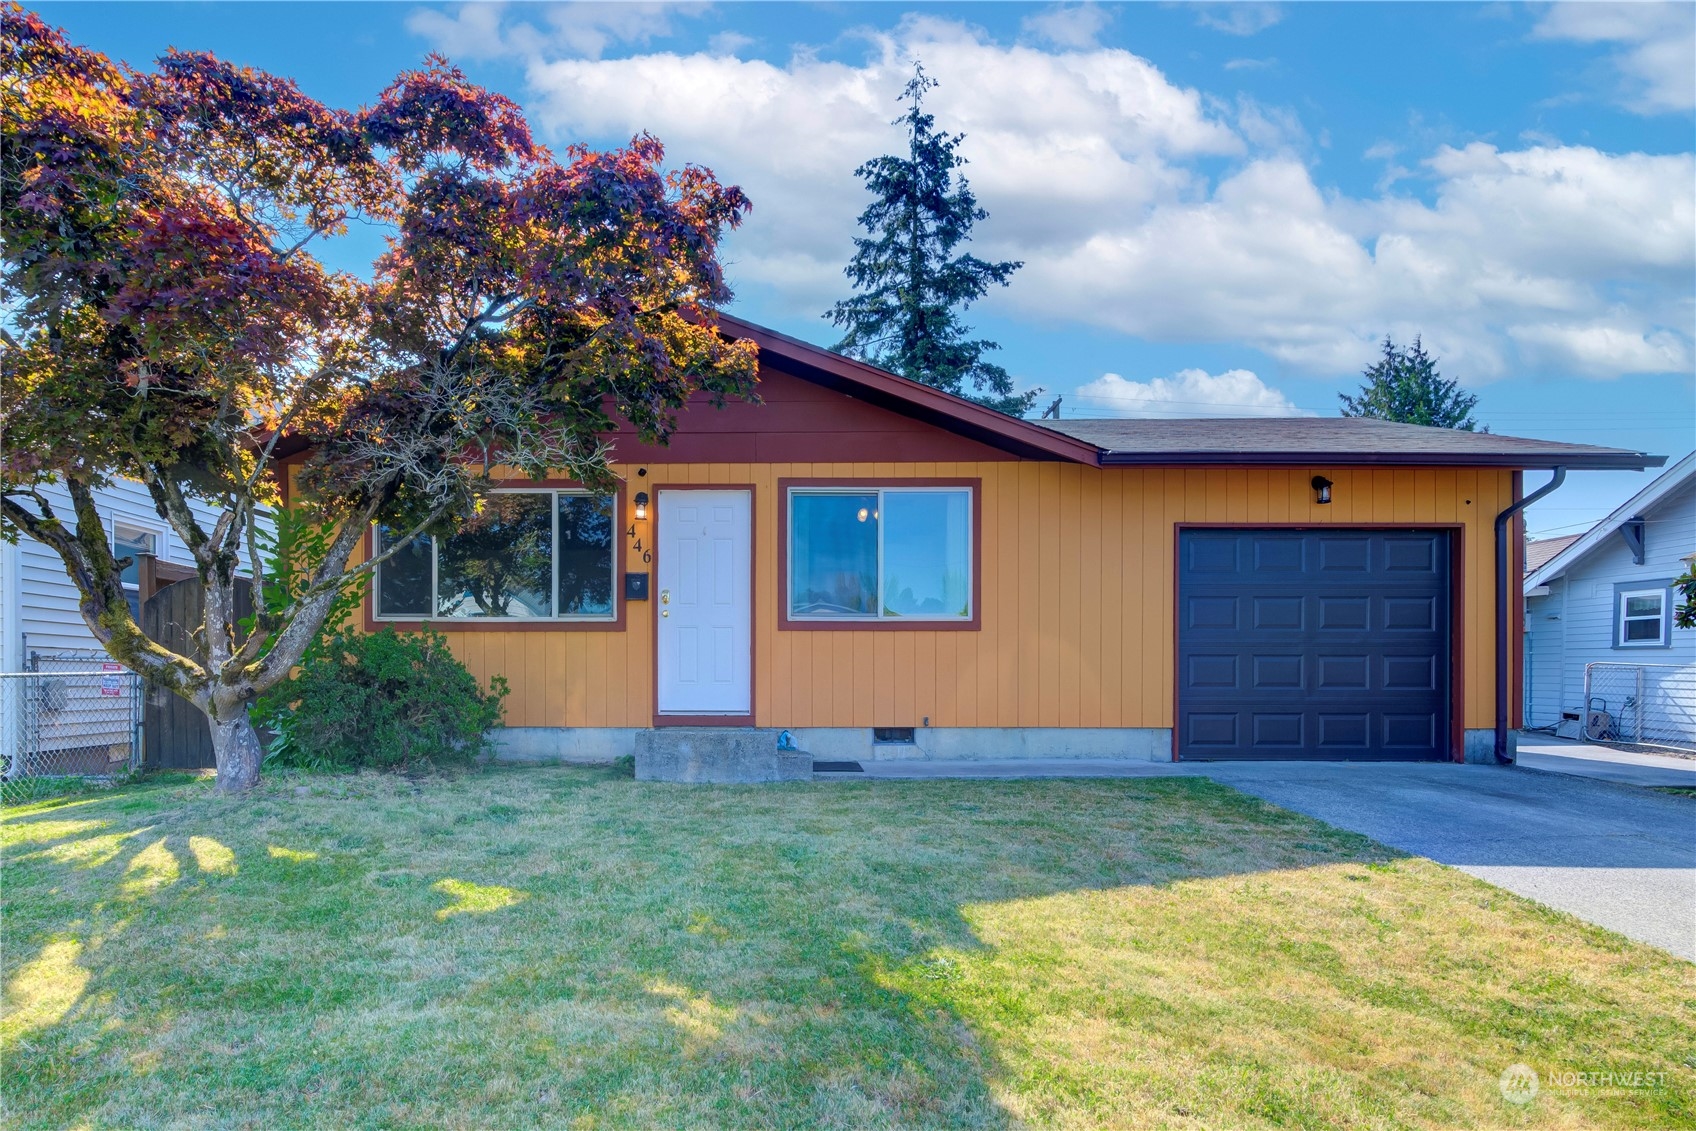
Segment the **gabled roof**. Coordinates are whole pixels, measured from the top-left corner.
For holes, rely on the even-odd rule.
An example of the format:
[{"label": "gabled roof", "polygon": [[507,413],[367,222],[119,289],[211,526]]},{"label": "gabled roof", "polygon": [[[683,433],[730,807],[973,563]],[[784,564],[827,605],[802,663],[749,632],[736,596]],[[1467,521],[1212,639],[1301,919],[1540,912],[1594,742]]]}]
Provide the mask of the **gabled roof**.
[{"label": "gabled roof", "polygon": [[[1345,466],[1386,465],[1640,470],[1663,465],[1666,458],[1635,451],[1352,418],[1066,419],[1037,422],[1012,417],[962,398],[722,312],[712,314],[724,336],[758,344],[761,364],[1023,458],[1106,466],[1244,465]],[[275,452],[280,457],[297,454],[307,446],[299,438],[285,437]]]},{"label": "gabled roof", "polygon": [[1489,466],[1522,469],[1564,467],[1571,469],[1642,469],[1663,464],[1665,458],[1634,451],[1347,417],[1307,417],[1299,418],[1106,419],[1045,421],[1046,427],[1100,446],[1103,466],[1241,463],[1299,465],[1358,465]]},{"label": "gabled roof", "polygon": [[1552,538],[1527,541],[1525,548],[1524,572],[1528,574],[1540,568],[1556,555],[1580,539],[1583,534],[1574,534]]},{"label": "gabled roof", "polygon": [[1097,465],[1099,449],[1092,443],[1071,437],[797,339],[719,312],[716,316],[720,331],[730,338],[752,340],[759,346],[761,366],[769,365],[794,375],[1025,458],[1063,461]]},{"label": "gabled roof", "polygon": [[1560,576],[1600,546],[1628,520],[1639,515],[1696,478],[1696,451],[1684,457],[1596,525],[1554,555],[1524,578],[1524,586],[1527,591]]}]

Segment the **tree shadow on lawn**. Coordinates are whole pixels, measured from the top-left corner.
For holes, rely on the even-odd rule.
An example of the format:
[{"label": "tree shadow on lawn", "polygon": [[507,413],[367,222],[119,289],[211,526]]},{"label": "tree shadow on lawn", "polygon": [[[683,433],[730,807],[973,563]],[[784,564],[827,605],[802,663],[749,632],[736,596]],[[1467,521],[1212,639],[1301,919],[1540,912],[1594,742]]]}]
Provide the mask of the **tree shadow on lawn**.
[{"label": "tree shadow on lawn", "polygon": [[[1014,1123],[1394,1126],[1579,1120],[1656,1126],[1688,1109],[1693,983],[1675,961],[1468,879],[1201,779],[883,783],[711,788],[642,784],[592,770],[498,770],[420,785],[374,776],[269,782],[257,796],[228,802],[195,785],[22,812],[5,820],[8,1024],[3,1084],[11,1109],[43,1124],[420,1125],[1004,1126]],[[1502,1067],[1538,1057],[1678,1070],[1668,1088],[1601,1107],[1594,1096],[1546,1097],[1529,1109],[1504,1107],[1495,1084]]]}]

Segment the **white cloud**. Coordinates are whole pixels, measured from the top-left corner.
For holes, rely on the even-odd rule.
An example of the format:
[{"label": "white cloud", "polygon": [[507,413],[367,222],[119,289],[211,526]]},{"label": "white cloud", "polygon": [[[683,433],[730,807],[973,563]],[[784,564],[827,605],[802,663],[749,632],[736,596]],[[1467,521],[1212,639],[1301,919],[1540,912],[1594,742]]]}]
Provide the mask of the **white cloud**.
[{"label": "white cloud", "polygon": [[1640,113],[1689,112],[1696,106],[1696,7],[1687,2],[1661,3],[1583,3],[1552,4],[1537,23],[1532,35],[1542,39],[1619,45],[1610,58],[1619,75],[1619,98],[1623,105]]},{"label": "white cloud", "polygon": [[709,40],[709,50],[716,55],[735,55],[742,49],[753,44],[755,40],[751,37],[732,30],[726,30],[713,34]]},{"label": "white cloud", "polygon": [[923,18],[906,20],[896,34],[873,37],[871,57],[859,67],[800,55],[786,65],[709,55],[650,54],[610,60],[562,59],[530,66],[533,119],[555,137],[628,135],[646,127],[668,142],[675,157],[701,161],[746,189],[755,202],[750,222],[733,247],[737,277],[782,282],[799,304],[818,310],[840,296],[842,267],[850,256],[856,217],[868,201],[852,170],[868,157],[900,148],[902,135],[890,125],[914,57],[942,82],[926,103],[950,129],[966,131],[970,183],[994,213],[989,225],[1003,235],[1003,253],[1018,258],[1054,243],[1075,243],[1111,217],[1127,222],[1155,200],[1192,190],[1194,176],[1174,162],[1196,156],[1241,153],[1244,144],[1234,131],[1205,110],[1199,93],[1172,85],[1149,62],[1121,49],[1050,53],[1024,46],[1001,47],[956,24]]},{"label": "white cloud", "polygon": [[1244,57],[1230,59],[1223,64],[1223,69],[1228,71],[1268,69],[1277,66],[1277,59],[1272,57],[1262,58],[1255,58]]},{"label": "white cloud", "polygon": [[1259,2],[1255,0],[1232,0],[1232,2],[1196,5],[1198,24],[1236,36],[1252,36],[1280,22],[1284,13],[1279,4]]},{"label": "white cloud", "polygon": [[437,49],[455,58],[490,59],[509,55],[533,59],[551,51],[597,59],[612,45],[624,43],[643,43],[671,34],[673,16],[697,16],[709,9],[706,3],[667,3],[642,0],[605,0],[522,7],[526,14],[540,13],[543,26],[525,20],[507,22],[505,3],[466,2],[450,13],[435,9],[420,9],[407,16],[408,30],[432,42]]},{"label": "white cloud", "polygon": [[[1315,184],[1299,117],[1245,101],[1229,105],[1173,82],[1149,61],[1122,49],[1042,50],[1025,43],[1005,45],[954,21],[910,16],[889,32],[866,31],[863,61],[828,61],[803,53],[782,64],[718,53],[643,53],[616,59],[564,58],[552,47],[527,62],[531,119],[553,141],[629,136],[645,128],[667,141],[673,160],[701,162],[747,190],[755,203],[748,223],[725,244],[730,281],[780,295],[794,313],[817,314],[845,294],[842,272],[867,194],[851,172],[863,159],[900,148],[897,97],[917,56],[942,83],[926,103],[946,129],[965,131],[970,182],[991,218],[976,231],[975,253],[1027,264],[984,303],[1003,315],[1102,327],[1154,340],[1235,342],[1261,349],[1292,368],[1330,375],[1359,372],[1384,334],[1423,336],[1448,373],[1474,384],[1524,371],[1610,375],[1689,368],[1696,315],[1696,166],[1691,155],[1610,154],[1590,147],[1538,144],[1510,150],[1482,144],[1412,153],[1373,147],[1389,167],[1376,193],[1353,197]],[[481,42],[510,33],[473,22]]]},{"label": "white cloud", "polygon": [[1546,358],[1553,364],[1597,378],[1612,378],[1623,370],[1644,372],[1687,371],[1693,366],[1690,344],[1665,330],[1643,335],[1627,315],[1617,322],[1601,321],[1585,324],[1546,324],[1509,327],[1509,335],[1520,345],[1522,355],[1533,365]]},{"label": "white cloud", "polygon": [[1021,20],[1021,29],[1025,34],[1064,48],[1082,49],[1096,46],[1099,35],[1112,22],[1113,14],[1094,3],[1077,4],[1056,4]]},{"label": "white cloud", "polygon": [[1255,372],[1236,368],[1214,376],[1198,368],[1183,369],[1171,377],[1158,377],[1142,383],[1111,372],[1078,388],[1075,394],[1084,415],[1150,418],[1222,416],[1255,417],[1311,416],[1316,414],[1299,408],[1278,390],[1268,387]]}]

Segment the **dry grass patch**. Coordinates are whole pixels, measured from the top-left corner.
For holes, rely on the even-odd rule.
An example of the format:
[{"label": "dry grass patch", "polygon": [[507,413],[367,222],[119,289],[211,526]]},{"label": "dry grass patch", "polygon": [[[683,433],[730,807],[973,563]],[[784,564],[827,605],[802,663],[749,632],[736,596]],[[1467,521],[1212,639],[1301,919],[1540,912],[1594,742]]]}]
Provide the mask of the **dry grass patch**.
[{"label": "dry grass patch", "polygon": [[[6,1025],[0,1080],[11,1125],[48,1127],[1011,1126],[1663,1127],[1696,1122],[1696,968],[1441,868],[1199,780],[861,783],[731,788],[652,786],[598,770],[535,768],[435,779],[283,777],[234,802],[196,781],[8,810],[3,821]],[[1524,1108],[1503,1102],[1496,1080],[1515,1061],[1546,1071],[1639,1069],[1666,1073],[1652,1089],[1550,1088]]]}]

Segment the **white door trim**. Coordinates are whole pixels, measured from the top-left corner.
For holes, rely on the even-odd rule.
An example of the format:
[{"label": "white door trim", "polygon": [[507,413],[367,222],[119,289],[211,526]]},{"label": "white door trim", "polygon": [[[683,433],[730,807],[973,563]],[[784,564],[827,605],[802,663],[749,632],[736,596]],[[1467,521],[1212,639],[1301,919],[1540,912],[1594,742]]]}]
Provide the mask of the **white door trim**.
[{"label": "white door trim", "polygon": [[[652,596],[655,626],[655,724],[667,721],[746,723],[753,719],[753,490],[751,486],[702,485],[656,486],[655,527],[656,576]],[[707,554],[681,552],[687,541],[698,547],[711,546]],[[702,600],[709,586],[717,599]],[[687,568],[696,571],[691,578],[679,573]]]}]

